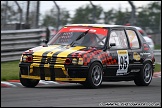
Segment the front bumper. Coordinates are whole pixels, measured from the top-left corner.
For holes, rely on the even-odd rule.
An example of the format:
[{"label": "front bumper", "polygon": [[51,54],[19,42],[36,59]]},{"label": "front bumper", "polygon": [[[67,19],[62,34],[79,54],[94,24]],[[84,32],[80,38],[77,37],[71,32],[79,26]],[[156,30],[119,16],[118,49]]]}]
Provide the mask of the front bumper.
[{"label": "front bumper", "polygon": [[48,64],[31,63],[25,63],[21,62],[19,65],[20,69],[20,73],[21,77],[20,75],[21,78],[34,79],[40,80],[55,81],[59,81],[72,82],[76,82],[85,81],[88,74],[88,67],[86,66],[77,66],[71,65],[70,67],[70,65]]}]

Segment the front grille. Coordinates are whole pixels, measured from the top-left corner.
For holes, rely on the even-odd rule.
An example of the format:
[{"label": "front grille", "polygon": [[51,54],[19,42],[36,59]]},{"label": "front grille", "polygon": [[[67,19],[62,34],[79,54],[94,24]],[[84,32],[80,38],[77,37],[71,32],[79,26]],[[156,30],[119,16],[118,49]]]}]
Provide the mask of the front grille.
[{"label": "front grille", "polygon": [[44,75],[46,77],[50,77],[51,76],[50,72],[50,68],[43,68],[45,69],[38,67],[33,67],[33,73],[30,73],[30,75],[35,76],[39,76]]},{"label": "front grille", "polygon": [[28,75],[28,72],[29,68],[27,67],[20,67],[21,74],[24,75]]},{"label": "front grille", "polygon": [[33,76],[40,76],[40,68],[36,67],[34,67],[33,70],[32,74],[31,72],[30,75]]},{"label": "front grille", "polygon": [[61,68],[55,68],[57,69],[51,68],[47,68],[33,67],[33,72],[29,74],[32,76],[37,76],[50,77],[64,78],[66,77],[66,76],[62,70]]},{"label": "front grille", "polygon": [[46,63],[50,63],[51,58],[50,58],[46,56],[41,57],[43,56],[33,56],[33,62],[36,63],[40,63],[45,64]]},{"label": "front grille", "polygon": [[41,63],[42,57],[40,56],[33,56],[33,62],[37,63]]},{"label": "front grille", "polygon": [[48,63],[53,64],[65,64],[66,57],[61,57],[57,58],[59,57],[54,57],[50,58],[46,56],[41,57],[43,56],[33,56],[33,63],[40,63],[44,64]]},{"label": "front grille", "polygon": [[61,57],[63,58],[59,57],[61,58],[53,57],[50,62],[52,64],[64,64],[66,59],[65,57]]}]

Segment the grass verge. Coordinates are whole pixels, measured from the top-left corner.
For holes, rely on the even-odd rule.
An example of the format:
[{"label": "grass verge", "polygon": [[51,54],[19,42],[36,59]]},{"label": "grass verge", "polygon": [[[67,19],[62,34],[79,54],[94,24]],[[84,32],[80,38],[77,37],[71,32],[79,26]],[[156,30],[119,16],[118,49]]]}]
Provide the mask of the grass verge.
[{"label": "grass verge", "polygon": [[161,45],[157,44],[159,45],[155,45],[155,49],[158,49],[156,50],[161,49]]},{"label": "grass verge", "polygon": [[1,82],[2,80],[5,81],[6,80],[19,79],[19,61],[13,61],[9,62],[1,62]]}]

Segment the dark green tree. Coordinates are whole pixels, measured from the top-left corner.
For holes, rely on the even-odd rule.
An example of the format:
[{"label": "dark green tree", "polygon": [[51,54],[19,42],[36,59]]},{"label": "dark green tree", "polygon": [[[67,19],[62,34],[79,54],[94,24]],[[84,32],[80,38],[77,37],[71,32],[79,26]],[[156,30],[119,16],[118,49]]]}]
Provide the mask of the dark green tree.
[{"label": "dark green tree", "polygon": [[[1,4],[1,25],[3,21],[6,20],[6,22],[17,21],[18,21],[17,17],[15,16],[19,13],[17,11],[12,8],[14,7],[7,5],[6,7],[6,4]],[[5,20],[5,18],[6,18],[6,19]]]},{"label": "dark green tree", "polygon": [[[75,24],[82,23],[88,23],[86,24],[90,23],[89,24],[93,22],[93,15],[95,15],[95,23],[97,23],[97,20],[101,19],[99,18],[101,13],[102,13],[103,10],[101,6],[95,6],[95,10],[92,6],[88,4],[86,5],[84,6],[86,7],[82,6],[77,9],[76,10],[74,16],[71,20],[71,23],[77,23]],[[96,13],[93,13],[94,12]]]},{"label": "dark green tree", "polygon": [[[50,11],[47,11],[45,15],[43,17],[42,26],[49,27],[47,26],[51,26],[56,27],[57,21],[57,10],[54,6]],[[67,24],[68,23],[69,23],[70,14],[69,13],[66,9],[65,10],[64,8],[60,10],[60,26],[59,24],[60,27]]]},{"label": "dark green tree", "polygon": [[144,29],[148,28],[154,31],[154,32],[158,32],[159,30],[159,25],[161,24],[160,19],[161,21],[160,17],[161,13],[161,3],[160,1],[156,2],[158,1],[150,3],[148,5],[144,7],[145,6],[138,8],[141,10],[138,12],[138,16],[137,23],[138,21],[138,26],[142,27]]},{"label": "dark green tree", "polygon": [[127,18],[131,18],[129,17],[130,15],[130,13],[127,8],[125,12],[121,11],[121,7],[120,6],[118,10],[115,10],[114,15],[114,23],[118,25],[124,25],[130,20]]},{"label": "dark green tree", "polygon": [[111,9],[106,12],[104,12],[105,18],[104,19],[104,23],[107,24],[114,24],[115,15],[114,12],[115,14],[115,9],[111,8],[113,9]]}]

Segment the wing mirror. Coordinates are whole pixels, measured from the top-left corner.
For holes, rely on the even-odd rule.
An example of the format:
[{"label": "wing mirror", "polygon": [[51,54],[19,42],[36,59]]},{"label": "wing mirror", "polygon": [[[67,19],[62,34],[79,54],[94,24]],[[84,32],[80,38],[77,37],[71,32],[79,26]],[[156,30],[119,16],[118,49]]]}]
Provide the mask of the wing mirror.
[{"label": "wing mirror", "polygon": [[110,47],[115,46],[116,46],[116,43],[110,43]]},{"label": "wing mirror", "polygon": [[42,39],[44,40],[41,40],[41,45],[44,47],[46,47],[48,42],[46,39]]},{"label": "wing mirror", "polygon": [[110,43],[109,47],[106,46],[104,49],[105,52],[107,48],[111,48],[112,46],[116,46],[116,43]]},{"label": "wing mirror", "polygon": [[46,44],[49,42],[45,39],[43,39],[42,42]]}]

